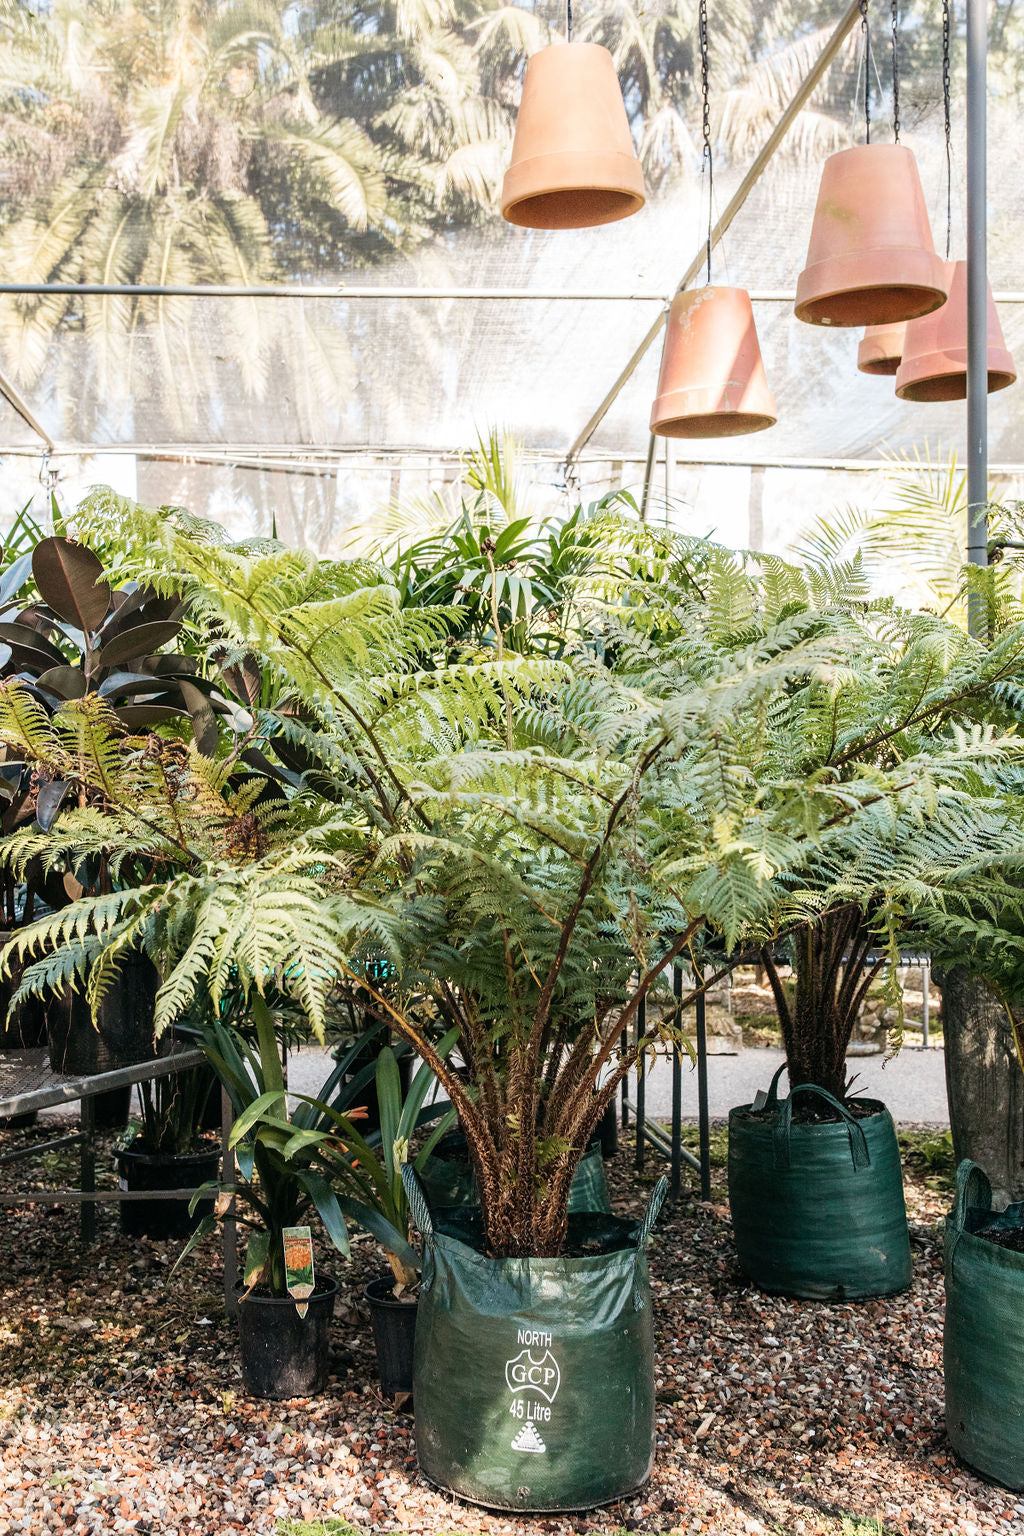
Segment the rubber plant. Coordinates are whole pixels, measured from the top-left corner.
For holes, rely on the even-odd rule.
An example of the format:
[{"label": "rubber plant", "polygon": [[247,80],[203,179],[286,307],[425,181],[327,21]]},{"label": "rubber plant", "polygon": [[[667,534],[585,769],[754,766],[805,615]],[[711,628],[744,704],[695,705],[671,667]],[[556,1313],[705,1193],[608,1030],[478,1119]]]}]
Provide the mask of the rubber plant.
[{"label": "rubber plant", "polygon": [[[607,1104],[640,1055],[681,1034],[680,1019],[641,1006],[679,960],[691,967],[683,1007],[707,984],[705,934],[716,936],[726,956],[743,944],[773,942],[839,908],[866,911],[891,961],[907,911],[985,882],[992,863],[1020,858],[1020,801],[1005,777],[1022,750],[1014,730],[964,726],[1022,673],[1024,626],[1009,621],[988,644],[972,640],[934,618],[870,608],[857,566],[800,571],[766,559],[754,571],[729,551],[679,542],[699,559],[700,581],[624,588],[613,615],[604,600],[598,620],[618,626],[613,645],[549,659],[502,653],[443,667],[446,610],[408,610],[380,567],[324,561],[275,546],[249,551],[202,537],[171,514],[149,512],[105,493],[79,509],[79,527],[100,537],[112,518],[129,529],[134,574],[158,586],[174,582],[239,653],[254,654],[317,727],[277,714],[273,731],[298,734],[321,768],[288,799],[288,817],[308,816],[295,853],[296,901],[282,904],[275,866],[256,858],[243,869],[208,860],[165,873],[123,907],[83,900],[67,938],[70,969],[79,932],[115,947],[132,937],[160,955],[165,977],[157,1012],[167,1022],[188,1007],[201,984],[222,989],[237,971],[255,994],[275,970],[321,1026],[329,996],[358,994],[361,1008],[412,1045],[439,1078],[461,1119],[480,1186],[488,1247],[497,1255],[556,1255],[565,1242],[571,1179]],[[367,979],[382,953],[394,978],[385,989]],[[457,1029],[455,1064],[439,1056],[438,1039]],[[108,819],[102,833],[116,846],[127,834]]]}]

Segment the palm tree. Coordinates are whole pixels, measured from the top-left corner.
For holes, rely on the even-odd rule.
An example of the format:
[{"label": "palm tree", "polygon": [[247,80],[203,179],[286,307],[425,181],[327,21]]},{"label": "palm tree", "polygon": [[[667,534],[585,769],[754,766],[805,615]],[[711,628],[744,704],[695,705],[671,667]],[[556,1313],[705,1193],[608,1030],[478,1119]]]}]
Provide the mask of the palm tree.
[{"label": "palm tree", "polygon": [[[470,16],[466,0],[402,0],[389,7],[296,5],[280,0],[58,0],[38,14],[5,0],[0,5],[0,169],[7,193],[0,219],[0,256],[6,277],[27,282],[250,283],[356,264],[413,244],[454,214],[464,218],[487,202],[507,126],[497,105],[482,100],[472,51],[456,30]],[[304,306],[279,307],[235,300],[205,347],[198,341],[188,300],[19,296],[0,304],[0,333],[8,366],[26,385],[39,381],[57,325],[86,331],[98,396],[127,398],[126,380],[154,362],[193,415],[197,396],[214,395],[211,362],[225,360],[251,396],[264,397],[284,358],[306,390],[296,406],[312,433],[322,404],[349,390],[347,349],[309,326]]]}]

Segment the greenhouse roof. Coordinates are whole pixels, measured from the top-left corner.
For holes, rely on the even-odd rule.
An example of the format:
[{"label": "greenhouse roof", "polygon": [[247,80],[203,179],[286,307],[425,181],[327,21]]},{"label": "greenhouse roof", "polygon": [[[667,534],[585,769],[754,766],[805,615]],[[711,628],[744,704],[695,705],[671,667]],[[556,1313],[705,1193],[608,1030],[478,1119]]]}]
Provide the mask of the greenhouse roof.
[{"label": "greenhouse roof", "polygon": [[[119,11],[87,3],[79,25],[63,3],[7,21],[0,43],[5,112],[0,163],[8,198],[0,232],[6,280],[0,287],[0,350],[4,379],[0,452],[100,455],[309,473],[358,459],[379,464],[448,458],[492,426],[511,430],[529,452],[588,481],[588,464],[643,466],[660,352],[659,322],[685,274],[695,281],[707,217],[707,180],[701,173],[695,55],[696,6],[687,0],[577,8],[577,31],[612,45],[647,172],[650,200],[638,216],[599,229],[552,233],[509,227],[493,211],[526,52],[557,35],[564,13],[556,4],[341,7],[349,50],[327,47],[328,8],[271,3],[256,45],[238,37],[236,5],[157,7],[140,0]],[[857,332],[830,332],[795,321],[791,298],[806,250],[821,161],[830,150],[861,140],[865,52],[855,6],[790,7],[732,0],[710,16],[715,137],[714,217],[720,218],[739,188],[744,197],[713,260],[713,279],[749,287],[779,423],[760,435],[672,445],[674,463],[867,468],[903,454],[940,458],[963,447],[963,406],[901,404],[888,381],[856,372]],[[1014,288],[1024,228],[1024,174],[1017,148],[1019,30],[1010,6],[996,6],[992,31],[990,271],[1009,348],[1024,357],[1024,294]],[[917,0],[902,8],[901,138],[916,151],[940,250],[947,202],[937,8]],[[990,400],[990,455],[994,468],[1024,467],[1024,420],[1013,388]],[[953,37],[952,254],[963,250],[963,42]],[[762,169],[756,158],[838,26],[843,38],[820,86]],[[871,63],[876,137],[890,138],[888,8],[877,7]],[[376,39],[372,68],[399,84],[368,109],[369,76],[350,61],[368,37]],[[189,54],[189,65],[138,42],[146,23]],[[396,233],[396,187],[416,182],[407,227]],[[81,116],[86,149],[69,149],[64,121]],[[638,27],[651,45],[647,66],[632,41]]]}]

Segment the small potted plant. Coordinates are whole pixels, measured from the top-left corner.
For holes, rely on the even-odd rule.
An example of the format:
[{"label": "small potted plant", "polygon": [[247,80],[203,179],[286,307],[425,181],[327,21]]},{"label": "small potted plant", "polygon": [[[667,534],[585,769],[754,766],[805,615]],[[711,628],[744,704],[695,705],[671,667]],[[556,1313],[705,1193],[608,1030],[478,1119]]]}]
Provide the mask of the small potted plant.
[{"label": "small potted plant", "polygon": [[[198,1066],[138,1084],[140,1118],[116,1147],[115,1157],[122,1188],[134,1192],[193,1188],[216,1180],[220,1161],[220,1144],[205,1132],[208,1105],[217,1081],[209,1067]],[[167,1239],[187,1238],[213,1209],[212,1198],[190,1210],[190,1197],[178,1199],[133,1200],[120,1202],[120,1227],[125,1235]]]},{"label": "small potted plant", "polygon": [[[377,1056],[374,1083],[380,1115],[380,1130],[364,1138],[348,1116],[332,1108],[329,1118],[336,1121],[344,1141],[325,1143],[324,1164],[340,1192],[339,1203],[347,1218],[368,1230],[382,1246],[391,1271],[369,1282],[364,1291],[370,1310],[381,1388],[386,1397],[412,1392],[413,1353],[422,1260],[412,1244],[412,1217],[401,1170],[407,1162],[420,1173],[440,1140],[456,1120],[448,1103],[424,1105],[427,1093],[436,1082],[433,1071],[423,1063],[415,1072],[404,1095],[395,1050],[385,1046]],[[410,1148],[418,1127],[435,1118],[438,1122],[416,1153]],[[439,1057],[445,1058],[457,1040],[456,1030],[438,1044]]]},{"label": "small potted plant", "polygon": [[[312,1291],[297,1298],[289,1288],[286,1241],[315,1214],[334,1249],[346,1256],[350,1253],[347,1227],[338,1199],[317,1162],[324,1143],[337,1137],[337,1130],[311,1130],[301,1109],[290,1117],[277,1031],[268,1003],[256,992],[248,1001],[255,1030],[255,1042],[215,1021],[204,1034],[204,1051],[232,1099],[236,1114],[231,1140],[239,1168],[239,1180],[218,1185],[216,1210],[202,1219],[179,1260],[179,1264],[234,1205],[237,1221],[248,1232],[239,1305],[239,1326],[242,1378],[247,1395],[280,1399],[317,1395],[326,1387],[329,1331],[338,1285],[331,1276],[316,1275]],[[201,1189],[192,1199],[193,1210],[207,1192]]]}]

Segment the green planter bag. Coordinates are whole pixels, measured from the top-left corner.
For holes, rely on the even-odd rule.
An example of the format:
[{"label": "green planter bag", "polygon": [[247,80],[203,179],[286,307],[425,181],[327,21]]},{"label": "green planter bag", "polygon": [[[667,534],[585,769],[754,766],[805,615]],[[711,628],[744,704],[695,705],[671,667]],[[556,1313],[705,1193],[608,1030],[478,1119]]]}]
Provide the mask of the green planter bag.
[{"label": "green planter bag", "polygon": [[[859,1118],[821,1087],[799,1085],[780,1104],[776,1089],[783,1069],[777,1073],[763,1102],[732,1109],[729,1119],[728,1181],[734,1236],[741,1267],[754,1283],[766,1291],[822,1300],[867,1298],[895,1293],[911,1284],[912,1266],[898,1145],[893,1120],[880,1103],[876,1112]],[[793,1123],[793,1094],[814,1092],[842,1118],[835,1122]],[[751,1111],[764,1108],[768,1118],[749,1119]]]},{"label": "green planter bag", "polygon": [[1024,1489],[1024,1255],[974,1235],[981,1227],[1024,1228],[1024,1204],[1014,1204],[996,1217],[991,1208],[991,1184],[982,1169],[967,1159],[959,1164],[954,1205],[946,1223],[944,1244],[946,1307],[943,1351],[947,1433],[956,1453],[977,1470],[1012,1490]]},{"label": "green planter bag", "polygon": [[[475,1174],[470,1161],[464,1133],[457,1129],[446,1134],[419,1172],[431,1209],[480,1204]],[[610,1212],[610,1203],[600,1141],[593,1141],[582,1158],[572,1184],[569,1202],[569,1213],[588,1211]]]},{"label": "green planter bag", "polygon": [[646,1482],[653,1462],[654,1402],[652,1307],[645,1249],[667,1189],[667,1179],[659,1179],[642,1224],[591,1212],[570,1219],[570,1237],[599,1238],[612,1249],[583,1257],[490,1259],[472,1246],[436,1229],[416,1176],[406,1164],[403,1175],[425,1250],[416,1332],[414,1382],[417,1452],[421,1471],[435,1485],[482,1505],[532,1512],[571,1510],[596,1506],[620,1498]]}]

